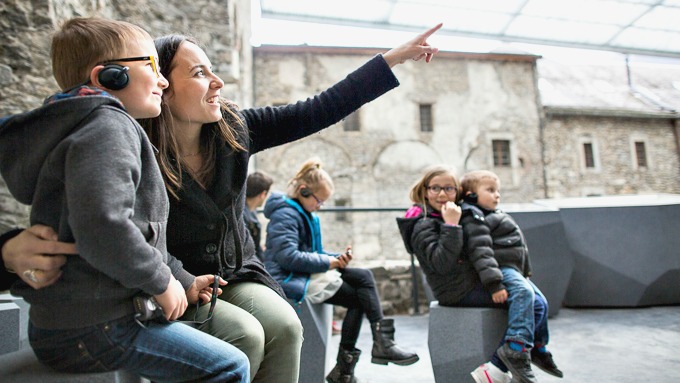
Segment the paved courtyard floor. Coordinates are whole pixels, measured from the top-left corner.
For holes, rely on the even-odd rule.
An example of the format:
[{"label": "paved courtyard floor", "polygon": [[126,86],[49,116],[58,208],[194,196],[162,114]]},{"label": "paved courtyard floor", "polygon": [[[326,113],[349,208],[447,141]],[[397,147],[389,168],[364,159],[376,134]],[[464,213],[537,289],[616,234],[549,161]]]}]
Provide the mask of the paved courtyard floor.
[{"label": "paved courtyard floor", "polygon": [[[631,383],[654,382],[680,382],[680,306],[625,309],[576,309],[562,308],[556,316],[549,319],[551,335],[550,349],[558,365],[566,375],[563,379],[553,377],[535,368],[538,381],[542,383]],[[370,363],[371,337],[369,323],[364,321],[358,346],[363,352],[355,372],[362,383],[387,383],[391,382],[434,383],[427,344],[428,314],[416,316],[395,316],[396,338],[399,345],[418,352],[421,360],[413,365],[404,367],[395,365],[383,366]],[[332,338],[328,355],[334,362],[339,341],[339,334]],[[474,382],[471,378],[467,383]]]}]

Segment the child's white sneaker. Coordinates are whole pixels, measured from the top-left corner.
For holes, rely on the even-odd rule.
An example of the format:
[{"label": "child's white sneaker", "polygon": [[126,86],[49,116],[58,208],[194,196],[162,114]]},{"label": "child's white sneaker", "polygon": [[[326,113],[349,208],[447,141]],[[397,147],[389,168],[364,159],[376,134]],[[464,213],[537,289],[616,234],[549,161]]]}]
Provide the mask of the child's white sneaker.
[{"label": "child's white sneaker", "polygon": [[497,367],[490,362],[481,365],[472,372],[471,373],[472,378],[474,379],[476,383],[509,383],[513,380],[510,373],[504,373]]}]

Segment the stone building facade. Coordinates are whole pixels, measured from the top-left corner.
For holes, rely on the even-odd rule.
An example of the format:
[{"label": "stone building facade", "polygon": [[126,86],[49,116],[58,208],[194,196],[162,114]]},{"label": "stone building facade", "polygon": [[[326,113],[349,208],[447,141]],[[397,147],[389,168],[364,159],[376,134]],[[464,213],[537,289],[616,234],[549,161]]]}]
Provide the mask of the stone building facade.
[{"label": "stone building facade", "polygon": [[[541,151],[539,136],[539,110],[535,74],[536,56],[511,54],[470,54],[441,52],[430,64],[410,62],[393,68],[401,86],[361,108],[352,116],[324,131],[291,144],[271,149],[255,155],[255,167],[271,173],[275,179],[274,189],[284,190],[289,179],[304,160],[313,155],[319,156],[334,179],[336,191],[327,207],[402,208],[392,212],[366,212],[337,215],[321,213],[321,219],[334,222],[325,225],[325,243],[338,249],[351,242],[363,259],[382,262],[408,258],[399,239],[394,218],[410,205],[408,194],[409,188],[420,176],[425,167],[435,164],[449,164],[460,174],[470,169],[491,168],[500,175],[506,201],[523,201],[544,197]],[[316,94],[344,77],[379,52],[373,49],[322,49],[310,47],[261,47],[255,49],[255,105],[287,104]],[[511,154],[507,166],[495,167],[493,144],[495,140],[508,141]]]},{"label": "stone building facade", "polygon": [[542,133],[545,150],[546,193],[549,198],[578,197],[593,195],[680,193],[680,126],[678,122],[680,107],[680,65],[670,65],[662,60],[623,59],[611,62],[576,65],[566,65],[549,60],[539,61],[540,92],[545,116]]},{"label": "stone building facade", "polygon": [[[329,129],[291,144],[254,155],[253,166],[272,174],[275,179],[274,189],[285,190],[287,182],[302,162],[311,156],[319,156],[334,179],[336,192],[325,207],[378,208],[382,211],[320,212],[325,246],[331,250],[343,249],[346,244],[353,244],[358,264],[373,268],[387,312],[405,312],[410,306],[409,256],[404,249],[395,222],[409,204],[408,190],[428,165],[443,163],[454,167],[460,175],[469,170],[484,168],[494,170],[501,178],[504,203],[529,202],[535,199],[625,194],[680,193],[680,163],[677,120],[680,116],[670,105],[680,105],[680,90],[668,88],[680,73],[677,68],[664,67],[660,76],[658,67],[628,67],[599,65],[595,68],[562,67],[533,55],[512,53],[474,54],[441,52],[431,64],[407,63],[394,69],[401,85]],[[379,51],[370,49],[264,46],[254,50],[255,105],[287,104],[314,95],[338,81]]]}]

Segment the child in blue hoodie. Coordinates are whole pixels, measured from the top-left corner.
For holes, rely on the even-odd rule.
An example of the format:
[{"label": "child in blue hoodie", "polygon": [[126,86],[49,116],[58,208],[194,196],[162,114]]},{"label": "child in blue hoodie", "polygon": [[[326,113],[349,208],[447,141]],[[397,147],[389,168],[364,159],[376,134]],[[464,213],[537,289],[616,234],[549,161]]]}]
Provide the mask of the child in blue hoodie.
[{"label": "child in blue hoodie", "polygon": [[[352,258],[349,245],[344,254],[330,253],[324,251],[321,241],[321,231],[318,217],[315,213],[332,194],[334,189],[332,179],[322,167],[319,158],[311,158],[304,163],[289,183],[287,194],[273,193],[267,201],[265,207],[265,216],[270,220],[267,227],[266,248],[264,253],[265,265],[270,273],[281,285],[288,298],[298,302],[306,298],[312,287],[322,295],[320,302],[346,307],[347,311],[342,327],[337,363],[326,378],[329,383],[355,381],[354,370],[361,351],[355,347],[364,315],[369,320],[373,336],[372,363],[383,364],[411,365],[419,360],[418,354],[400,349],[394,341],[394,320],[384,318],[373,274],[367,269],[346,267]],[[339,272],[337,278],[315,278],[335,269]]]}]

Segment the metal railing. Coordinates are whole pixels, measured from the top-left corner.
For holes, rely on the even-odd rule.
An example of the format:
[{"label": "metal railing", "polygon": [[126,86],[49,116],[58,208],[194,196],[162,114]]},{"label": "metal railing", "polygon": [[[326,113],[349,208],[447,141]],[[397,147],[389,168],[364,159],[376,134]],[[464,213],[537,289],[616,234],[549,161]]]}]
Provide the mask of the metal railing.
[{"label": "metal railing", "polygon": [[[324,207],[315,213],[357,213],[355,212],[368,213],[374,212],[379,213],[390,212],[405,213],[410,206],[408,207],[370,207],[366,208],[358,207]],[[415,257],[413,253],[409,253],[412,285],[412,293],[413,311],[415,315],[420,314],[419,303],[419,293],[417,273],[415,262]],[[258,213],[262,211],[259,209]]]}]

